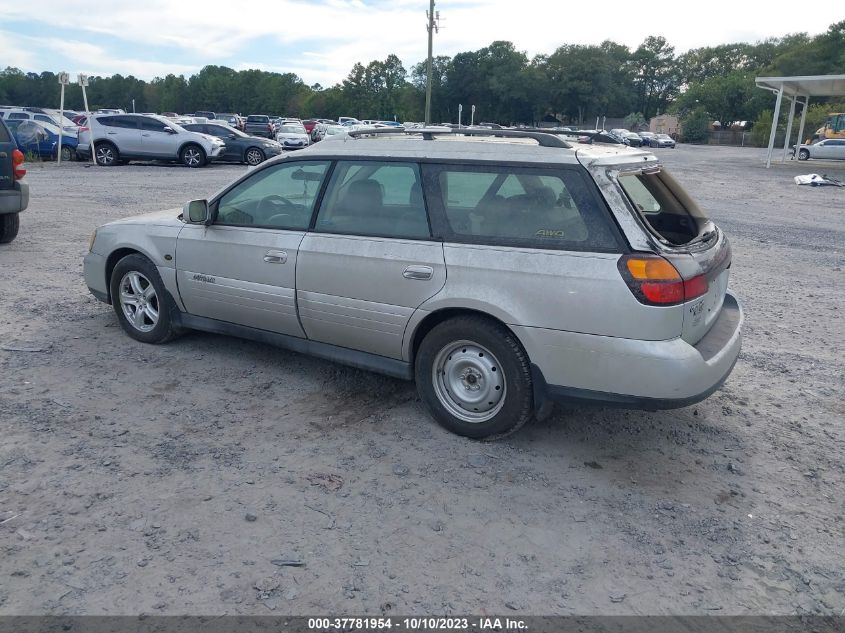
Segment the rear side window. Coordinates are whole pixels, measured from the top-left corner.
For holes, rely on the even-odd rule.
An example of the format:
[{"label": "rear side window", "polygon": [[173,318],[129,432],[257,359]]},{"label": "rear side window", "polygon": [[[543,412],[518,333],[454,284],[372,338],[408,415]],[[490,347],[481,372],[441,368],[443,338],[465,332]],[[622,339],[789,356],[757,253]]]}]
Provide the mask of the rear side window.
[{"label": "rear side window", "polygon": [[26,113],[11,113],[8,115],[8,119],[29,119],[30,115]]},{"label": "rear side window", "polygon": [[106,117],[98,117],[97,120],[101,125],[120,128],[137,129],[137,122],[136,118],[125,116],[108,116]]},{"label": "rear side window", "polygon": [[700,229],[704,224],[704,216],[677,181],[664,170],[658,170],[619,175],[618,181],[630,200],[655,232],[669,242],[679,245],[685,244],[697,237]]},{"label": "rear side window", "polygon": [[541,248],[588,250],[617,250],[618,246],[605,211],[590,191],[581,173],[575,169],[546,169],[496,166],[472,166],[426,165],[426,181],[435,187],[434,195],[442,211],[442,232],[447,240]]},{"label": "rear side window", "polygon": [[329,233],[412,239],[427,239],[431,237],[423,196],[419,167],[416,163],[368,161],[339,161],[336,165],[316,221],[315,230]]}]

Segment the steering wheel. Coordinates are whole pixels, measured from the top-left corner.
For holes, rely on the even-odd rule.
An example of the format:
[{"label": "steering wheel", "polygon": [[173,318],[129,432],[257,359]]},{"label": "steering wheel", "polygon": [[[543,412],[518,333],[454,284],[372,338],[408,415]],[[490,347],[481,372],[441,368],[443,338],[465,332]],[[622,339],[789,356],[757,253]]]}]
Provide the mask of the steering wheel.
[{"label": "steering wheel", "polygon": [[263,215],[263,212],[272,212],[278,210],[278,205],[280,204],[284,207],[292,207],[295,205],[282,196],[277,194],[271,194],[263,198],[262,198],[258,205],[257,210],[258,213]]}]

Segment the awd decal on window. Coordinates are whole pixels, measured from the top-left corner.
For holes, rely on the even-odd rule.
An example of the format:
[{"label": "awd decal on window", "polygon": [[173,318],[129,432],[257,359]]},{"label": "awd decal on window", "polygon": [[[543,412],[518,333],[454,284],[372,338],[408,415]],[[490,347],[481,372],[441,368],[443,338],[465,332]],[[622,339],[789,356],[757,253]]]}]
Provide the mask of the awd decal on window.
[{"label": "awd decal on window", "polygon": [[216,281],[215,277],[198,274],[193,274],[193,280],[195,281],[214,284]]},{"label": "awd decal on window", "polygon": [[548,238],[564,238],[564,231],[562,230],[540,229],[535,233],[535,237]]}]

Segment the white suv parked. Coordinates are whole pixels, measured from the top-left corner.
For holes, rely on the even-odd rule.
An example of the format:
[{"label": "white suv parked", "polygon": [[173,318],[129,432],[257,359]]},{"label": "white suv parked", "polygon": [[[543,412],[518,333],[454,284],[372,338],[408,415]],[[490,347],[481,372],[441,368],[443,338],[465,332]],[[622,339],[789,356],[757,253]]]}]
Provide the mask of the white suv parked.
[{"label": "white suv parked", "polygon": [[97,115],[89,117],[88,128],[81,127],[77,152],[82,158],[90,159],[91,134],[93,136],[95,156],[98,164],[105,166],[112,166],[132,160],[155,160],[178,161],[189,167],[202,167],[222,154],[226,144],[217,137],[186,130],[172,120],[156,115],[119,114]]},{"label": "white suv parked", "polygon": [[293,155],[267,161],[212,197],[175,209],[110,223],[97,229],[84,262],[85,281],[95,297],[112,304],[123,330],[139,341],[162,344],[185,327],[240,336],[416,381],[421,398],[437,421],[457,434],[486,439],[513,432],[553,400],[574,400],[645,409],[682,407],[706,398],[726,380],[740,352],[743,313],[737,299],[727,291],[731,252],[726,236],[703,213],[651,153],[622,146],[572,146],[553,134],[500,130],[420,130],[415,139],[390,129],[353,131],[340,140],[314,145]]}]

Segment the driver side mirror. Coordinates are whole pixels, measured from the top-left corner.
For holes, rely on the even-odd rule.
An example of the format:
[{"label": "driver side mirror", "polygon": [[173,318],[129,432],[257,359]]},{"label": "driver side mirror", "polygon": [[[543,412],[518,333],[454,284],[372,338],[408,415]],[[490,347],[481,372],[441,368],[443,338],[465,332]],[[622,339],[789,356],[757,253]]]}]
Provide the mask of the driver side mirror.
[{"label": "driver side mirror", "polygon": [[168,126],[163,127],[163,131],[172,134],[176,134],[176,131],[172,128]]},{"label": "driver side mirror", "polygon": [[204,199],[199,199],[190,201],[184,205],[182,216],[184,221],[191,224],[206,225],[212,224],[212,217],[209,208],[208,201]]}]

